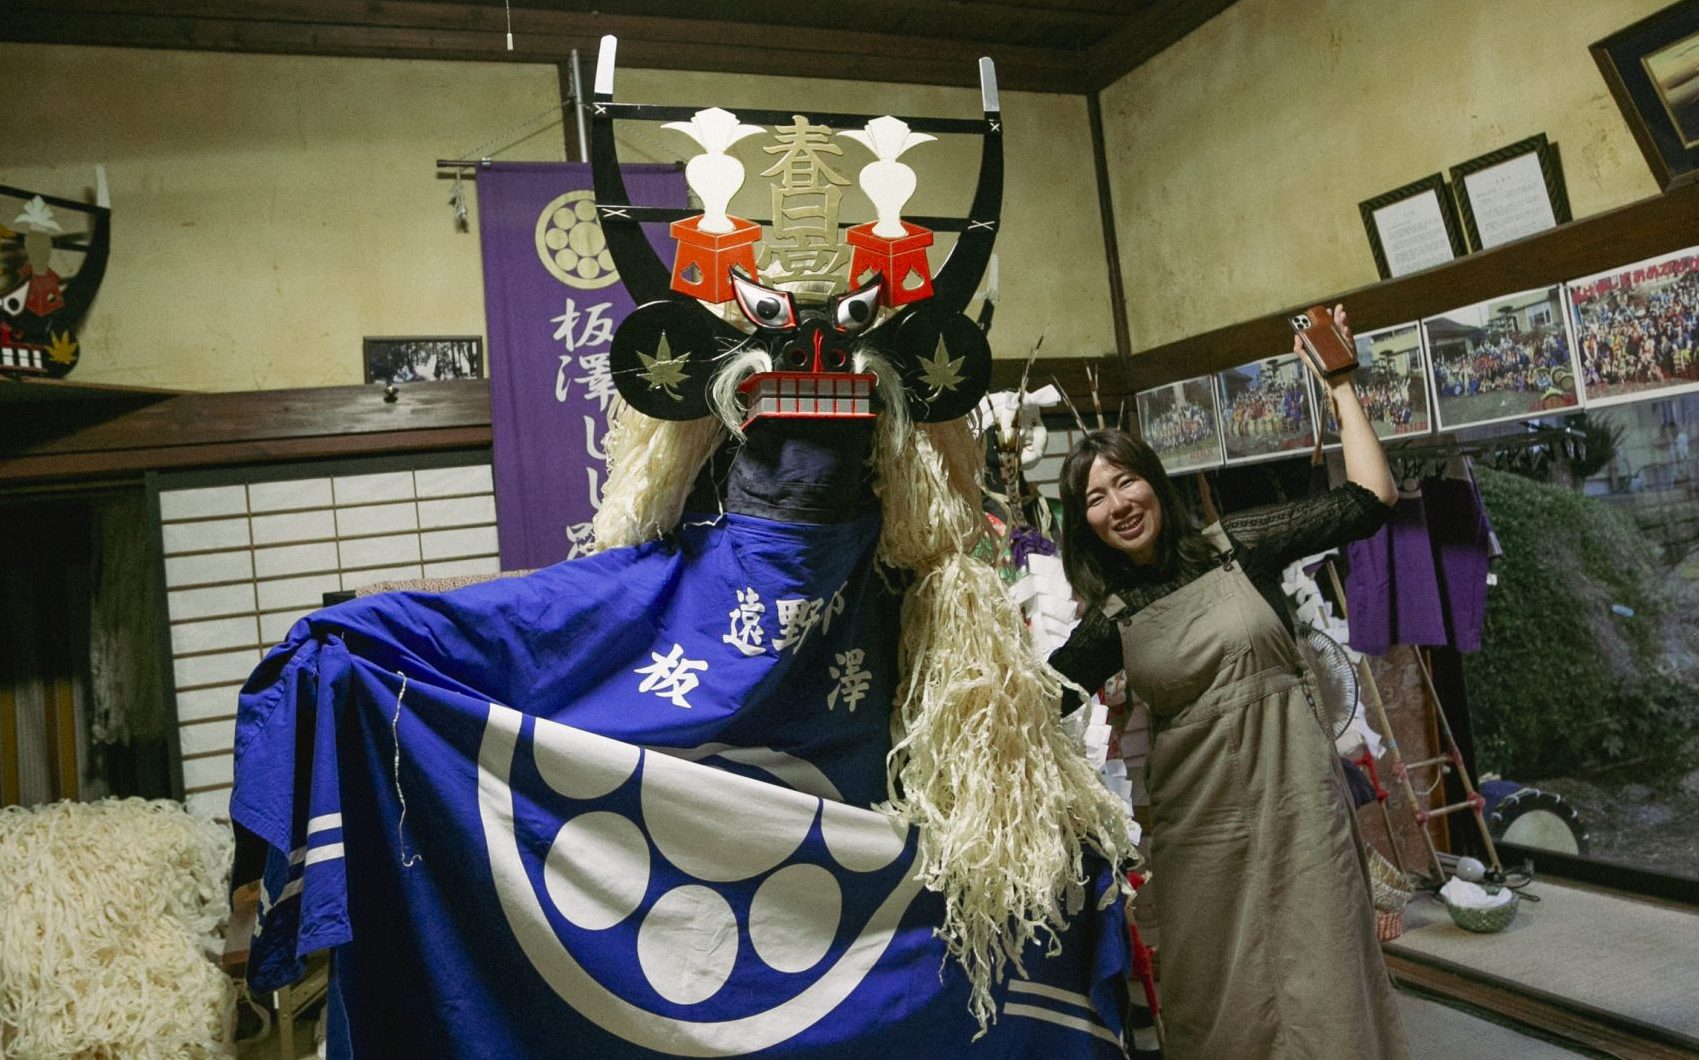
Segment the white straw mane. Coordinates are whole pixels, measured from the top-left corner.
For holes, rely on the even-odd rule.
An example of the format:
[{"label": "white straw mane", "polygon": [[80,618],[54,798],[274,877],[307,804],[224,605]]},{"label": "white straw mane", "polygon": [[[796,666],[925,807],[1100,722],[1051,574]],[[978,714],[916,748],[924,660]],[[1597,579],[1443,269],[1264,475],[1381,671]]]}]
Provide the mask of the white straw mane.
[{"label": "white straw mane", "polygon": [[604,444],[609,471],[601,506],[593,519],[594,548],[598,551],[637,544],[662,537],[678,524],[687,495],[699,471],[725,435],[722,424],[713,417],[673,422],[647,416],[617,400]]},{"label": "white straw mane", "polygon": [[967,973],[971,988],[970,1009],[983,1028],[995,1015],[991,989],[1031,941],[1046,940],[1053,952],[1066,919],[1060,900],[1063,890],[1087,883],[1082,855],[1089,846],[1117,865],[1131,852],[1124,811],[1062,728],[1057,707],[1063,679],[1033,653],[1019,607],[989,564],[968,554],[990,527],[978,509],[981,450],[963,420],[917,426],[911,433],[881,430],[876,450],[876,488],[886,513],[879,553],[884,563],[912,570],[915,579],[902,603],[898,685],[892,720],[894,745],[888,761],[888,782],[894,811],[919,828],[918,876],[947,904],[940,936]]}]

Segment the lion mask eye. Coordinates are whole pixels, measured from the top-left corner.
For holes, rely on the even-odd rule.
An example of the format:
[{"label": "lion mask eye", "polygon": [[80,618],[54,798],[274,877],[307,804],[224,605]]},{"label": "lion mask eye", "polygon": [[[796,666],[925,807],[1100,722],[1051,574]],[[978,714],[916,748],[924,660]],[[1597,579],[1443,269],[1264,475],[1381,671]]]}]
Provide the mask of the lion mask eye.
[{"label": "lion mask eye", "polygon": [[833,322],[838,331],[849,334],[857,334],[869,327],[877,317],[883,278],[877,277],[857,290],[839,296],[832,301],[832,314]]},{"label": "lion mask eye", "polygon": [[758,328],[766,330],[788,330],[797,326],[798,320],[794,299],[790,293],[762,286],[738,269],[733,269],[731,275],[737,304],[746,318]]}]

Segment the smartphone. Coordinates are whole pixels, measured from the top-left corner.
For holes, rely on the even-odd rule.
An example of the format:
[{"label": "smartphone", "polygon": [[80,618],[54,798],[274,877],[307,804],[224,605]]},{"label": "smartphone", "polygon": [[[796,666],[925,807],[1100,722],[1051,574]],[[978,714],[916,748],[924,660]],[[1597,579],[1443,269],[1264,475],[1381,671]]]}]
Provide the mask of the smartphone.
[{"label": "smartphone", "polygon": [[1291,316],[1289,321],[1312,365],[1320,376],[1327,378],[1354,370],[1358,366],[1357,351],[1335,324],[1331,313],[1325,306],[1316,306]]}]

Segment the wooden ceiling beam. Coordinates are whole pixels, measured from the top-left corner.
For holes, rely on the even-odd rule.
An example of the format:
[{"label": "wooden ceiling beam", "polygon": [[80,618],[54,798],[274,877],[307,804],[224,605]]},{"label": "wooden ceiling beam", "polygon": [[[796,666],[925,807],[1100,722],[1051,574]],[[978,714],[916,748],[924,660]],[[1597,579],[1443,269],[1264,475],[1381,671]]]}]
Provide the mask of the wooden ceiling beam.
[{"label": "wooden ceiling beam", "polygon": [[[971,86],[976,83],[976,60],[986,50],[974,42],[940,42],[878,33],[789,29],[768,43],[754,39],[749,24],[630,16],[587,15],[525,8],[514,11],[515,50],[505,50],[505,19],[498,9],[466,4],[343,0],[265,0],[233,6],[220,0],[174,0],[167,15],[151,0],[18,0],[0,27],[0,39],[40,43],[88,44],[250,52],[554,63],[574,48],[593,53],[601,35],[612,32],[621,38],[621,65]],[[1032,47],[992,47],[1004,88],[1051,92],[1081,92],[1084,84],[1079,55]]]},{"label": "wooden ceiling beam", "polygon": [[1195,30],[1233,4],[1234,0],[1156,0],[1141,9],[1136,16],[1124,20],[1118,30],[1092,47],[1087,58],[1087,78],[1091,91],[1098,91],[1108,86]]},{"label": "wooden ceiling beam", "polygon": [[[495,35],[497,43],[505,47],[506,18],[501,8],[481,4],[414,0],[244,0],[239,4],[218,0],[13,0],[12,10],[86,15],[97,18],[114,15],[243,22],[305,23],[339,27],[413,28],[455,32],[483,32]],[[756,25],[721,19],[672,18],[558,11],[520,4],[512,11],[516,39],[529,32],[552,36],[583,36],[597,39],[608,32],[625,39],[703,48],[755,48],[771,51],[871,53],[927,60],[942,53],[977,59],[984,49],[978,40],[918,39],[908,34],[790,27],[768,40],[754,40]],[[998,61],[1062,67],[1078,61],[1079,56],[1044,47],[1013,45],[999,48]]]},{"label": "wooden ceiling beam", "polygon": [[[1022,0],[930,0],[922,5],[910,0],[858,0],[854,8],[857,25],[900,35],[930,39],[985,40],[987,22],[1016,24],[1022,42],[1055,48],[1065,48],[1061,41],[1108,36],[1120,23],[1126,12],[1095,12],[1033,4]],[[844,8],[836,5],[773,4],[770,0],[717,0],[713,8],[717,20],[780,27],[810,27],[830,30],[844,22]],[[916,26],[950,26],[948,33],[932,34]],[[529,6],[556,7],[547,0],[529,0]]]}]

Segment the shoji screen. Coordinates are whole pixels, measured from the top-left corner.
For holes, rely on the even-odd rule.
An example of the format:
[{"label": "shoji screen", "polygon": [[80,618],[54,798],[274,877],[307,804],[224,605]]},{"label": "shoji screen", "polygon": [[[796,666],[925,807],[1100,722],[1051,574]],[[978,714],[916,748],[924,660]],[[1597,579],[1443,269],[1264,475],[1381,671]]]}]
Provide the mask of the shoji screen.
[{"label": "shoji screen", "polygon": [[493,486],[486,452],[155,476],[154,483],[164,575],[171,669],[184,791],[187,801],[222,813],[229,804],[237,691],[252,669],[298,618],[319,607],[325,593],[390,580],[498,572]]}]

